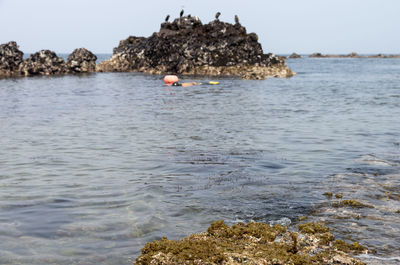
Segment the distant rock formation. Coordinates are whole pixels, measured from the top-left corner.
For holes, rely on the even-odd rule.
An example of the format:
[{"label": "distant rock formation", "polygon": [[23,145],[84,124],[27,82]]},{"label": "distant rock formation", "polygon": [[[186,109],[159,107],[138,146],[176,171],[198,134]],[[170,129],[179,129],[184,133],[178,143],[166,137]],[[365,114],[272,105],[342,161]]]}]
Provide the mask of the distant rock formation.
[{"label": "distant rock formation", "polygon": [[9,77],[29,76],[40,75],[56,75],[72,73],[87,73],[96,71],[96,63],[97,57],[90,51],[84,48],[75,49],[72,54],[69,55],[67,63],[54,52],[49,50],[42,50],[30,55],[28,59],[23,60],[23,52],[19,50],[18,45],[13,41],[7,43],[0,45],[0,78]]},{"label": "distant rock formation", "polygon": [[84,48],[80,48],[76,49],[69,55],[67,63],[67,68],[69,72],[74,73],[82,73],[95,72],[96,70],[96,64],[97,56],[88,50]]},{"label": "distant rock formation", "polygon": [[66,74],[67,70],[65,62],[63,58],[57,56],[55,52],[48,50],[42,50],[33,54],[29,58],[25,60],[20,64],[19,71],[22,75],[26,76],[35,75],[49,75]]},{"label": "distant rock formation", "polygon": [[346,55],[337,54],[328,54],[324,55],[320,53],[314,53],[309,56],[309,57],[314,58],[400,58],[400,55],[392,54],[381,54],[366,56],[359,55],[358,53],[354,52],[351,53]]},{"label": "distant rock formation", "polygon": [[292,53],[289,57],[289,58],[293,59],[297,59],[302,57],[300,55],[296,53]]},{"label": "distant rock formation", "polygon": [[368,56],[368,58],[381,58],[385,59],[390,58],[400,58],[400,55],[396,54],[387,54],[389,55],[382,54],[378,54],[376,55]]},{"label": "distant rock formation", "polygon": [[0,77],[9,77],[14,76],[19,67],[23,60],[23,52],[19,50],[19,48],[16,42],[12,41],[7,43],[3,44],[0,45]]},{"label": "distant rock formation", "polygon": [[351,52],[353,53],[342,55],[344,54],[326,54],[326,55],[319,53],[314,53],[308,56],[311,58],[367,58],[364,56],[362,56],[355,52]]},{"label": "distant rock formation", "polygon": [[261,45],[258,41],[258,36],[254,33],[247,34],[246,29],[238,23],[234,24],[222,22],[217,19],[207,24],[203,25],[198,17],[190,15],[176,19],[172,22],[165,22],[161,24],[161,29],[147,38],[132,36],[120,42],[119,46],[114,49],[112,58],[97,65],[97,71],[102,72],[116,71],[120,72],[135,71],[153,74],[165,74],[210,75],[214,76],[225,75],[239,76],[245,79],[263,79],[269,76],[288,77],[294,74],[286,65],[284,59],[270,53],[264,54]]}]

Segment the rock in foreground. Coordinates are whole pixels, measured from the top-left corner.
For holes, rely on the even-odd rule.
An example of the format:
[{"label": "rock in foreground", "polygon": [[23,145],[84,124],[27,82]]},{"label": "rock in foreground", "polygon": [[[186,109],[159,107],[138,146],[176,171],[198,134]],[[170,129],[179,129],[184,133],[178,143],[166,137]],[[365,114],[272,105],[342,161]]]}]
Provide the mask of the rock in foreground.
[{"label": "rock in foreground", "polygon": [[110,60],[98,64],[97,70],[101,72],[117,71],[122,72],[132,71],[145,72],[153,74],[177,74],[221,76],[219,75],[239,76],[245,79],[263,79],[269,76],[282,77],[288,77],[294,74],[285,64],[285,60],[272,54],[264,54],[261,45],[258,41],[258,36],[254,33],[247,34],[246,29],[237,22],[233,24],[222,22],[217,19],[207,24],[203,25],[199,18],[190,16],[175,19],[172,23],[168,22],[161,24],[161,29],[148,38],[130,36],[127,40],[121,41],[118,47],[114,49],[113,55]]},{"label": "rock in foreground", "polygon": [[169,240],[165,238],[146,244],[142,251],[142,255],[137,258],[135,264],[139,265],[150,264],[162,264],[166,265],[179,264],[272,264],[276,265],[293,264],[300,264],[304,265],[311,264],[339,264],[345,265],[365,264],[359,260],[352,258],[349,254],[365,253],[367,249],[357,243],[349,244],[341,240],[334,240],[334,237],[327,227],[317,223],[308,223],[299,225],[299,232],[289,232],[286,227],[279,225],[271,226],[267,224],[258,223],[240,224],[229,227],[222,221],[218,221],[211,224],[206,233],[195,234],[177,241]]},{"label": "rock in foreground", "polygon": [[0,77],[9,77],[14,76],[19,67],[23,60],[23,52],[18,49],[19,48],[16,42],[12,41],[7,43],[0,45]]}]

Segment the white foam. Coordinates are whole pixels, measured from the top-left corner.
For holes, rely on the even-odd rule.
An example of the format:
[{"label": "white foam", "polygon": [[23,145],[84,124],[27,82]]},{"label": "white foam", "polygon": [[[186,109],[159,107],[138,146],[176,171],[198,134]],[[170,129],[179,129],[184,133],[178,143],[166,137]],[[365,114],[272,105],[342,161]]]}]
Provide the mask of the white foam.
[{"label": "white foam", "polygon": [[289,226],[291,224],[291,220],[289,218],[285,217],[282,218],[278,220],[271,221],[269,222],[270,226],[272,226],[278,224],[284,226]]},{"label": "white foam", "polygon": [[356,256],[359,258],[369,259],[373,259],[385,261],[400,261],[400,256],[398,257],[380,257],[368,254],[363,254]]}]

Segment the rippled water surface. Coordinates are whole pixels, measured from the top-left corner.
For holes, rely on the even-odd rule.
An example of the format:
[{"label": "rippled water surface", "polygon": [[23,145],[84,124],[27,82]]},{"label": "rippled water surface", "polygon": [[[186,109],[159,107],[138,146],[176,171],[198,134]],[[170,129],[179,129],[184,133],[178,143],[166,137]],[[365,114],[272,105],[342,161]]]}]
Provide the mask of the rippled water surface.
[{"label": "rippled water surface", "polygon": [[[176,239],[194,232],[204,231],[213,220],[222,219],[229,223],[251,220],[269,222],[289,219],[295,224],[298,216],[310,216],[310,220],[326,221],[338,238],[357,240],[378,251],[375,255],[361,257],[370,262],[393,264],[400,262],[400,212],[400,111],[400,59],[300,59],[288,61],[289,66],[299,74],[291,79],[270,79],[263,81],[245,81],[233,79],[221,79],[219,84],[172,88],[163,86],[162,77],[130,73],[106,73],[81,76],[45,77],[0,80],[0,264],[132,264],[146,242],[165,236]],[[375,207],[357,209],[332,207],[332,202],[340,199],[324,197],[325,192],[342,195],[344,199],[355,199]]]}]

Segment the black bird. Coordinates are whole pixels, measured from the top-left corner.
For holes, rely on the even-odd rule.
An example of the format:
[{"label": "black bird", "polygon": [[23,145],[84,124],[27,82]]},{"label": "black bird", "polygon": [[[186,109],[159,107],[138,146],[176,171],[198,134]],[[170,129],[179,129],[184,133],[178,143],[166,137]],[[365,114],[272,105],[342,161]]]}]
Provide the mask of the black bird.
[{"label": "black bird", "polygon": [[165,22],[169,22],[168,21],[170,17],[170,15],[167,15],[165,19]]},{"label": "black bird", "polygon": [[235,23],[238,24],[239,24],[239,19],[237,15],[235,15]]},{"label": "black bird", "polygon": [[220,15],[222,14],[219,12],[217,12],[215,16],[216,20],[218,20]]},{"label": "black bird", "polygon": [[180,17],[182,17],[184,13],[184,12],[183,8],[180,13]]}]

